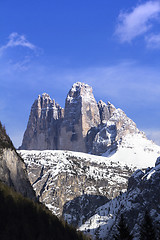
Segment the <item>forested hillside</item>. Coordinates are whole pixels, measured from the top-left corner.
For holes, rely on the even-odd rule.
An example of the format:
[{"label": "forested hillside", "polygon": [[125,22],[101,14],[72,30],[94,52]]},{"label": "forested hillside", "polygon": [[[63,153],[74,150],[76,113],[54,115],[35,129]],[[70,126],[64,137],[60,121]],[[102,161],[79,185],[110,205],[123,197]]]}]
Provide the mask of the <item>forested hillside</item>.
[{"label": "forested hillside", "polygon": [[0,183],[0,239],[7,240],[67,240],[83,240],[87,239],[82,233],[78,232],[72,227],[66,223],[60,220],[55,216],[43,205],[30,200],[15,192],[10,188],[1,182]]}]

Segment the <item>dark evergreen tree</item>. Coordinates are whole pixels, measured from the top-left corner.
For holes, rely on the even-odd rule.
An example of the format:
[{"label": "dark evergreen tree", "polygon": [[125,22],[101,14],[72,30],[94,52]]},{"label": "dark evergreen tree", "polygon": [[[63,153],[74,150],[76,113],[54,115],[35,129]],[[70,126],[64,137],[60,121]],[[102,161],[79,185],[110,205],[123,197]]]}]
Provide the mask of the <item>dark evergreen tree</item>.
[{"label": "dark evergreen tree", "polygon": [[9,187],[0,181],[0,240],[89,240],[89,238],[85,237],[81,232],[77,232],[75,228],[69,225],[65,222],[61,220],[61,221],[55,216],[42,204],[34,202],[13,191],[14,190]]},{"label": "dark evergreen tree", "polygon": [[124,218],[122,214],[120,217],[119,225],[118,223],[117,230],[117,234],[114,235],[114,239],[117,240],[132,240],[133,238],[133,237],[128,228],[124,220]]},{"label": "dark evergreen tree", "polygon": [[6,133],[5,125],[4,127],[0,121],[0,149],[7,148],[12,148],[13,150],[14,147],[12,142],[9,137]]},{"label": "dark evergreen tree", "polygon": [[156,231],[157,229],[156,233],[157,235],[157,239],[160,239],[160,224],[159,226],[160,222],[156,227]]},{"label": "dark evergreen tree", "polygon": [[146,211],[144,215],[143,223],[141,224],[140,233],[140,240],[156,240],[156,236],[154,227],[152,221],[152,220],[148,212]]}]

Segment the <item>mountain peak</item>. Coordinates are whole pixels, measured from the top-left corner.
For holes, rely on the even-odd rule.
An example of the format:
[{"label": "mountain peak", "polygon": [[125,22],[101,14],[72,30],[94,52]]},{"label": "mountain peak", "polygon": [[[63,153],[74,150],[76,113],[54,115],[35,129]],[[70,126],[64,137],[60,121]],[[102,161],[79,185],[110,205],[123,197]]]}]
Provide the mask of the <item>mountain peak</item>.
[{"label": "mountain peak", "polygon": [[78,82],[74,84],[73,85],[68,94],[66,99],[65,106],[65,110],[64,117],[60,131],[59,146],[60,149],[67,150],[71,150],[78,151],[87,152],[86,143],[86,137],[89,130],[93,127],[97,127],[100,123],[100,119],[99,110],[97,104],[97,103],[92,92],[92,87],[91,87],[87,84],[79,82]]},{"label": "mountain peak", "polygon": [[67,96],[66,101],[66,102],[71,103],[75,103],[73,102],[77,103],[76,102],[79,97],[82,98],[83,96],[83,100],[90,98],[93,99],[92,88],[92,87],[87,84],[81,82],[78,82],[74,83]]},{"label": "mountain peak", "polygon": [[42,96],[44,98],[50,98],[49,94],[45,93],[43,93]]},{"label": "mountain peak", "polygon": [[125,136],[129,134],[136,134],[140,132],[137,128],[135,123],[129,118],[126,115],[121,109],[115,107],[112,103],[108,101],[107,104],[101,100],[97,103],[92,92],[92,87],[85,83],[81,82],[75,82],[67,94],[65,105],[65,109],[62,109],[46,92],[38,96],[32,106],[27,128],[26,132],[25,132],[22,145],[20,149],[32,149],[43,150],[48,149],[53,150],[57,149],[62,150],[68,150],[82,152],[89,152],[97,155],[108,154],[108,151],[112,152],[117,149],[119,145],[125,141]]},{"label": "mountain peak", "polygon": [[56,104],[54,98],[53,101],[47,93],[43,93],[43,94],[38,96],[38,99],[35,100],[31,108],[31,110],[28,123],[27,128],[24,134],[22,145],[19,149],[35,149],[39,150],[50,149],[57,149],[57,137],[58,126],[60,121],[57,121],[62,119],[64,113],[62,108],[57,103]]},{"label": "mountain peak", "polygon": [[104,102],[105,101],[99,100],[98,104],[102,106],[106,106],[106,103]]},{"label": "mountain peak", "polygon": [[38,98],[37,98],[32,106],[32,108],[36,108],[38,107],[39,109],[43,108],[43,109],[48,107],[52,107],[50,105],[53,103],[55,103],[54,99],[53,102],[51,98],[47,93],[43,93],[42,95],[38,95]]},{"label": "mountain peak", "polygon": [[92,88],[92,87],[85,83],[81,82],[78,82],[74,83],[71,89],[77,89],[75,90],[82,88]]}]

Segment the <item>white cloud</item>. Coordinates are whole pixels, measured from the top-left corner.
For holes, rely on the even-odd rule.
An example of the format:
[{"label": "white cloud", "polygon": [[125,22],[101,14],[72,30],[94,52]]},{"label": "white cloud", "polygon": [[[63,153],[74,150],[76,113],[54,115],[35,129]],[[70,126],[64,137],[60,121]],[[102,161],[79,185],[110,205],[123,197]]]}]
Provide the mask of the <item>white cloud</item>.
[{"label": "white cloud", "polygon": [[132,10],[132,12],[124,12],[120,14],[118,20],[118,24],[115,33],[119,38],[121,42],[130,42],[136,37],[146,33],[152,28],[153,24],[153,20],[157,19],[160,13],[160,2],[158,1],[149,1],[145,3],[140,5],[139,5]]},{"label": "white cloud", "polygon": [[10,59],[10,61],[8,62],[11,68],[16,71],[16,70],[19,71],[26,71],[28,70],[30,66],[31,58],[30,56],[25,56],[23,60],[15,62]]},{"label": "white cloud", "polygon": [[149,36],[147,36],[146,35],[145,40],[147,44],[147,47],[153,49],[160,49],[160,34],[153,34]]},{"label": "white cloud", "polygon": [[4,45],[0,47],[0,54],[2,54],[6,49],[14,47],[20,46],[28,48],[32,50],[35,50],[36,48],[36,46],[28,41],[24,35],[19,35],[18,33],[14,32],[15,33],[11,33],[8,38],[9,39],[7,43]]}]

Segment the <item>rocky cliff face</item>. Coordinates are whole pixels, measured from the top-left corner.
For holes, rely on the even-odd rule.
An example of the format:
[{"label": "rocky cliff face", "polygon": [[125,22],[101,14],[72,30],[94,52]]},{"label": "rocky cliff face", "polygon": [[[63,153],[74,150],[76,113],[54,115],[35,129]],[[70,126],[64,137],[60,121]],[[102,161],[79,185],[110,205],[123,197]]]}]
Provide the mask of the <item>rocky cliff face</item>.
[{"label": "rocky cliff face", "polygon": [[[160,197],[159,193],[160,181],[160,158],[158,158],[156,162],[155,167],[146,169],[146,171],[137,170],[131,177],[129,180],[128,188],[127,192],[120,195],[119,196],[96,210],[96,214],[89,219],[85,224],[80,227],[80,230],[85,232],[92,236],[93,239],[106,239],[106,238],[110,240],[114,238],[121,215],[123,215],[125,221],[129,229],[133,235],[133,239],[136,240],[140,239],[140,229],[143,222],[146,211],[147,210],[153,222],[153,226],[155,227],[155,232],[159,229],[160,225]],[[159,235],[153,239],[159,239]]]},{"label": "rocky cliff face", "polygon": [[76,151],[83,152],[87,152],[86,143],[86,137],[89,130],[93,127],[97,127],[100,123],[100,116],[99,111],[96,100],[95,99],[92,92],[92,88],[88,85],[83,83],[78,82],[73,85],[67,96],[65,105],[65,109],[64,118],[61,127],[59,139],[59,149]]},{"label": "rocky cliff face", "polygon": [[[36,192],[36,194],[40,201],[46,204],[55,215],[59,216],[64,215],[66,220],[76,225],[80,224],[85,219],[90,216],[89,212],[93,213],[94,208],[88,207],[88,212],[86,213],[82,211],[81,218],[76,206],[81,202],[80,200],[76,201],[77,197],[82,197],[87,201],[90,199],[88,195],[104,196],[101,200],[107,199],[106,201],[118,195],[121,191],[125,191],[127,187],[127,179],[133,172],[135,168],[132,166],[127,166],[125,163],[103,157],[91,155],[83,153],[56,150],[36,151],[31,151],[21,150],[19,152],[26,164],[29,177],[31,183]],[[72,209],[74,201],[76,202],[74,210]],[[74,217],[70,219],[70,215],[74,212]],[[78,208],[81,208],[80,204]]]},{"label": "rocky cliff face", "polygon": [[47,149],[57,149],[58,139],[58,134],[61,121],[63,117],[63,110],[55,101],[50,98],[48,94],[45,93],[41,96],[39,95],[37,100],[33,103],[26,131],[25,131],[23,140],[22,145],[19,149],[40,149],[38,150]]},{"label": "rocky cliff face", "polygon": [[63,217],[68,223],[74,225],[72,226],[78,227],[80,226],[87,220],[92,216],[94,215],[98,207],[102,206],[103,205],[110,200],[107,199],[107,197],[100,195],[94,195],[84,194],[82,195],[77,197],[65,203],[63,207],[63,214],[62,212]]},{"label": "rocky cliff face", "polygon": [[11,141],[7,135],[4,128],[2,126],[0,122],[0,181],[1,181],[9,186],[14,188],[17,192],[19,192],[24,196],[30,198],[34,200],[36,199],[35,193],[32,188],[30,183],[28,177],[25,164],[21,157],[18,155]]},{"label": "rocky cliff face", "polygon": [[109,102],[106,104],[101,100],[97,103],[92,92],[92,88],[88,85],[77,81],[72,87],[67,96],[64,110],[50,98],[48,94],[44,94],[35,101],[32,107],[28,123],[20,149],[25,149],[42,150],[49,149],[53,150],[57,149],[62,150],[68,150],[82,152],[87,152],[98,155],[101,155],[105,153],[111,153],[117,150],[117,149],[124,137],[128,134],[135,134],[139,133],[143,135],[136,127],[136,124],[130,119],[126,115],[121,109],[117,109]]},{"label": "rocky cliff face", "polygon": [[[110,114],[107,113],[110,111],[107,111],[106,118],[106,123],[100,126],[100,129],[95,136],[93,140],[91,151],[92,154],[101,155],[107,151],[112,152],[117,149],[118,146],[121,145],[122,140],[126,135],[131,134],[139,134],[145,137],[144,133],[140,132],[137,128],[135,123],[129,118],[126,115],[120,108],[116,109],[113,105],[109,104],[107,109],[111,109]],[[109,115],[109,119],[108,118]]]},{"label": "rocky cliff face", "polygon": [[[35,151],[29,151],[23,150],[19,151],[26,164],[29,178],[39,200],[47,205],[53,213],[59,216],[63,215],[68,222],[79,226],[82,222],[95,213],[95,208],[87,206],[81,212],[81,203],[86,202],[97,199],[96,201],[97,205],[101,203],[95,195],[100,196],[101,200],[110,200],[119,195],[119,193],[127,190],[127,185],[128,179],[137,168],[144,169],[150,166],[151,168],[154,164],[154,160],[160,155],[160,147],[148,140],[140,133],[129,134],[125,136],[118,147],[117,151],[113,155],[109,154],[108,157],[97,156],[85,153],[57,150]],[[88,213],[86,210],[87,207]]]},{"label": "rocky cliff face", "polygon": [[101,123],[106,124],[107,122],[111,117],[113,113],[116,109],[113,104],[112,104],[108,101],[107,105],[106,103],[104,103],[101,99],[98,103],[98,106],[100,114]]}]

